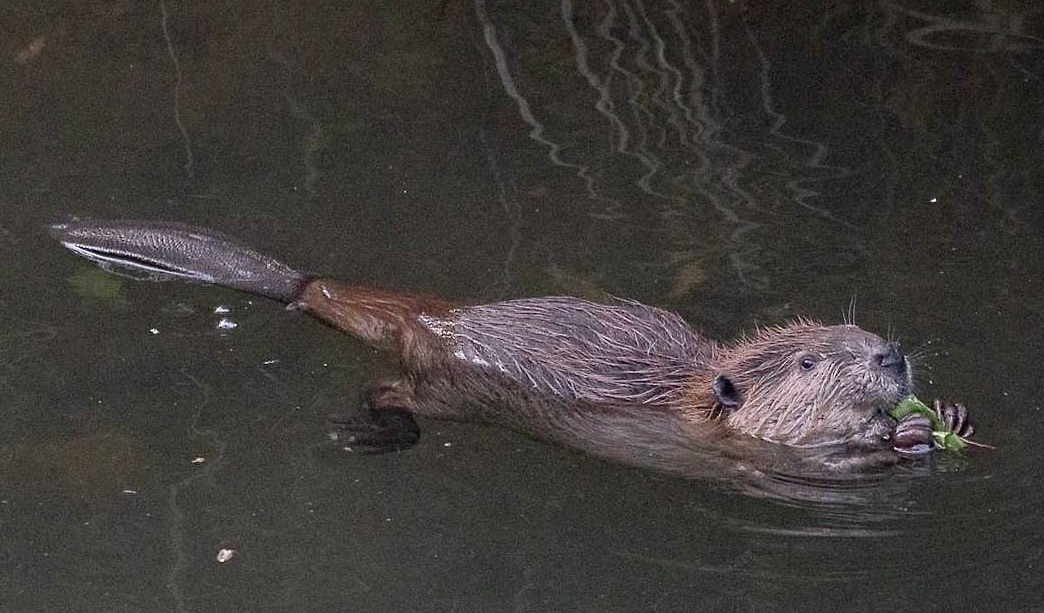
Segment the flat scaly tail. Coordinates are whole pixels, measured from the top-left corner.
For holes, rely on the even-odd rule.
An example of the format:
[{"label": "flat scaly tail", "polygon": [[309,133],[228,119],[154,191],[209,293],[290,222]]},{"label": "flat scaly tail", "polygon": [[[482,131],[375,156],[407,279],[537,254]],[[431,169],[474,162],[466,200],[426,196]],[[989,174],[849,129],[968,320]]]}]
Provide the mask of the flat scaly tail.
[{"label": "flat scaly tail", "polygon": [[291,304],[336,328],[356,336],[375,347],[397,353],[406,362],[428,359],[443,350],[442,344],[423,321],[446,317],[455,305],[436,298],[344,283],[336,280],[309,276],[222,233],[177,222],[126,220],[85,220],[50,226],[51,235],[74,253],[93,261],[109,271],[156,280],[173,279],[220,285]]},{"label": "flat scaly tail", "polygon": [[49,226],[51,235],[73,252],[93,261],[108,270],[157,280],[174,279],[220,285],[252,293],[286,303],[295,301],[309,281],[307,276],[225,234],[176,222],[124,220],[85,220]]}]

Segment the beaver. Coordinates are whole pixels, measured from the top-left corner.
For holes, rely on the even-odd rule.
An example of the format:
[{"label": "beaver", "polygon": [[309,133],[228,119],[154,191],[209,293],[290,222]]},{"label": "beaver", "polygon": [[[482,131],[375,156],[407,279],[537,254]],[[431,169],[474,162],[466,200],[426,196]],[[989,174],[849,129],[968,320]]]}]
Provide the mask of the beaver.
[{"label": "beaver", "polygon": [[[797,471],[844,471],[891,463],[931,449],[931,424],[920,414],[897,421],[886,412],[911,391],[912,367],[900,346],[851,324],[826,326],[804,318],[780,327],[766,327],[727,343],[705,337],[672,312],[626,300],[603,304],[570,297],[525,298],[471,306],[432,297],[349,284],[300,272],[222,233],[175,222],[116,220],[86,220],[51,226],[50,233],[67,248],[103,266],[158,279],[172,278],[221,285],[284,302],[399,358],[401,374],[366,386],[362,410],[330,416],[335,432],[355,450],[374,452],[405,449],[416,443],[421,433],[412,415],[498,424],[602,457],[671,472],[701,475],[713,458],[734,457],[738,470],[761,469],[767,462],[744,463],[754,457]],[[952,430],[965,433],[971,428],[963,405],[942,405]]]}]

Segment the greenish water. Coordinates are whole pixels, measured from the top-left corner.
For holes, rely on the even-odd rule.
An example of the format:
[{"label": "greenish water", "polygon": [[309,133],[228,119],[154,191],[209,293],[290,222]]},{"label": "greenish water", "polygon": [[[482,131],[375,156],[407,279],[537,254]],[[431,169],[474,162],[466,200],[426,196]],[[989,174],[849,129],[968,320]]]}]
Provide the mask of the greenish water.
[{"label": "greenish water", "polygon": [[[13,3],[0,24],[0,98],[0,570],[0,611],[715,611],[1042,610],[1044,543],[1039,455],[1044,258],[1044,113],[1044,16],[1033,2],[957,4],[946,13],[930,2],[574,2],[288,3],[124,2]],[[915,466],[881,482],[824,491],[818,502],[766,499],[715,483],[674,478],[610,464],[492,428],[424,421],[422,443],[405,453],[370,458],[344,454],[327,437],[323,416],[356,402],[359,387],[390,365],[358,343],[280,306],[220,289],[102,277],[48,239],[44,226],[74,216],[176,219],[222,229],[310,271],[474,302],[556,293],[623,296],[674,309],[715,337],[802,315],[838,323],[853,301],[859,325],[901,340],[919,359],[918,395],[959,397],[973,410],[980,440],[998,446]]]}]

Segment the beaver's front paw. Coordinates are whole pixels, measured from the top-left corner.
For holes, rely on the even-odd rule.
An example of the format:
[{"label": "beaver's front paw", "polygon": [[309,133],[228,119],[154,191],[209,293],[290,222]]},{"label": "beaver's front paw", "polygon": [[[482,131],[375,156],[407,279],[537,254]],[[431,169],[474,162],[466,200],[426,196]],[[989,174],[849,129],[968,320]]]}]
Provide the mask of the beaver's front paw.
[{"label": "beaver's front paw", "polygon": [[945,432],[951,432],[963,438],[969,438],[974,432],[974,427],[969,418],[967,409],[962,403],[955,403],[948,400],[935,399],[933,402],[933,410],[944,428]]},{"label": "beaver's front paw", "polygon": [[899,419],[892,437],[893,449],[903,455],[915,456],[927,454],[934,448],[933,431],[932,421],[925,415],[918,413],[911,413]]}]

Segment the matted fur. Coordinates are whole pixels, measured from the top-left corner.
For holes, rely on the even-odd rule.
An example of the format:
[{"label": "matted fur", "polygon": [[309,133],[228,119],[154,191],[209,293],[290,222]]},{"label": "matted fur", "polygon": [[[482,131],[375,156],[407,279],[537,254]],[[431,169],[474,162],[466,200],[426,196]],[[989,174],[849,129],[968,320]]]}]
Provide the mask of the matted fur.
[{"label": "matted fur", "polygon": [[[809,320],[800,320],[786,326],[763,328],[722,349],[712,357],[709,369],[696,377],[690,390],[695,401],[689,410],[708,419],[717,401],[710,390],[715,376],[726,376],[739,394],[740,403],[726,418],[731,428],[765,440],[797,446],[836,444],[859,434],[878,411],[888,409],[909,392],[910,369],[899,350],[877,336],[853,325],[825,326]],[[891,366],[881,367],[882,360],[889,357],[897,362]],[[812,360],[811,368],[801,367],[804,360]]]},{"label": "matted fur", "polygon": [[[454,357],[482,370],[491,370],[540,393],[597,404],[636,404],[670,408],[694,423],[722,420],[727,429],[771,442],[803,447],[839,444],[859,437],[874,427],[870,422],[908,393],[910,373],[904,358],[892,368],[883,368],[879,362],[894,349],[882,339],[853,325],[827,326],[803,318],[785,326],[764,327],[725,346],[701,336],[675,314],[635,303],[599,304],[564,296],[510,301],[460,309],[445,319],[428,319],[426,326],[449,343]],[[712,385],[718,376],[727,378],[738,394],[738,405],[724,411]],[[809,370],[800,365],[804,359],[814,360]]]},{"label": "matted fur", "polygon": [[542,392],[594,403],[668,404],[679,401],[686,385],[713,348],[676,314],[634,303],[601,304],[568,297],[533,298],[462,308],[441,325],[429,321],[432,330],[451,341],[453,355],[480,368],[493,369]]}]

